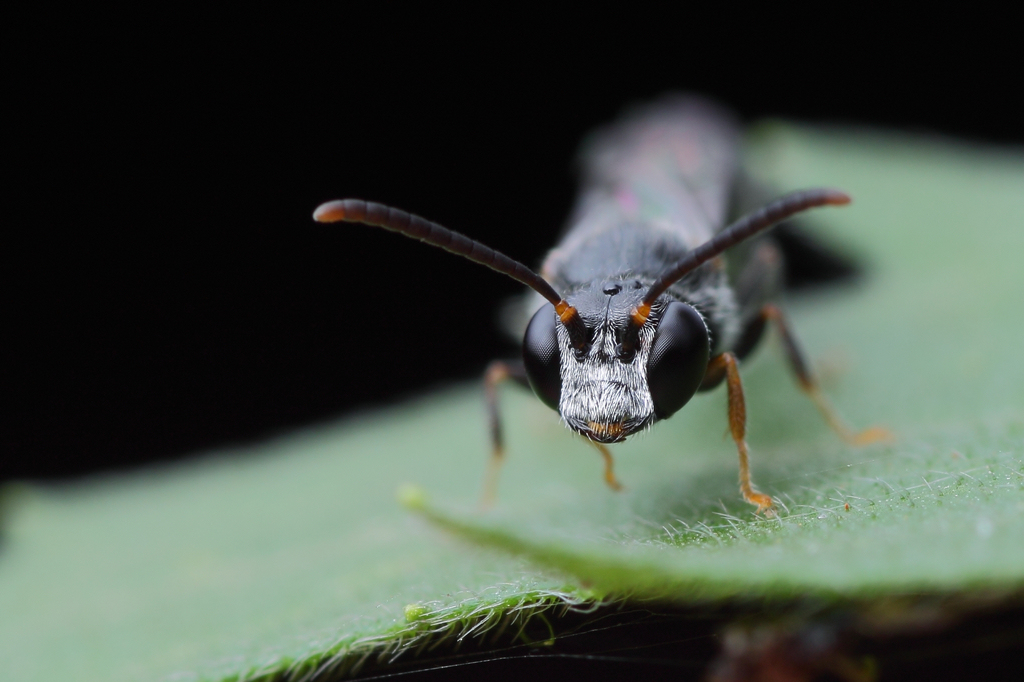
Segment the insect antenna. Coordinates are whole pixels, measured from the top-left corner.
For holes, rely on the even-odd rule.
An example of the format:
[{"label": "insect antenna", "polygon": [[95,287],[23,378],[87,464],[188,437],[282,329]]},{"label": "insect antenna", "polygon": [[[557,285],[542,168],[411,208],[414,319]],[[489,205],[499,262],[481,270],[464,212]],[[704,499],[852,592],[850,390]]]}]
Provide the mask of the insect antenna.
[{"label": "insect antenna", "polygon": [[346,199],[326,202],[314,210],[313,219],[322,223],[345,222],[360,223],[392,231],[443,249],[503,274],[531,288],[553,304],[561,321],[569,331],[575,345],[579,347],[586,343],[586,332],[581,318],[575,308],[567,303],[546,280],[523,264],[477,241],[430,221],[398,209],[381,204],[357,199]]},{"label": "insect antenna", "polygon": [[727,249],[749,238],[759,232],[770,228],[796,214],[814,207],[847,205],[851,202],[850,196],[836,189],[818,188],[792,192],[744,216],[720,232],[710,240],[688,252],[682,259],[658,277],[648,290],[643,299],[631,313],[632,324],[638,329],[645,323],[650,313],[653,302],[673,284],[690,272],[709,260],[719,255]]}]

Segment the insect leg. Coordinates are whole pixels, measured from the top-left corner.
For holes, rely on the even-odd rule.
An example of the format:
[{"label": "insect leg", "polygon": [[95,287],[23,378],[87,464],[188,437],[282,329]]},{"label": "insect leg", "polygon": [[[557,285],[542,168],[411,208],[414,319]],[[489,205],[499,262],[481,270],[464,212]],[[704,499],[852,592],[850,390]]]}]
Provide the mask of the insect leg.
[{"label": "insect leg", "polygon": [[605,481],[610,488],[616,491],[620,491],[623,487],[618,481],[614,474],[613,467],[613,459],[609,450],[604,444],[585,438],[586,441],[598,450],[604,461],[605,468],[604,477]]},{"label": "insect leg", "polygon": [[486,508],[492,505],[496,497],[497,481],[498,473],[504,457],[504,445],[498,398],[498,385],[510,378],[525,387],[529,387],[525,368],[521,360],[502,361],[497,360],[490,363],[485,372],[484,378],[485,398],[487,409],[492,454],[485,479],[481,505]]},{"label": "insect leg", "polygon": [[[738,275],[735,290],[743,321],[740,335],[731,349],[738,360],[743,360],[757,347],[766,327],[767,320],[761,313],[764,306],[778,294],[782,287],[783,269],[783,261],[781,251],[773,242],[767,240],[746,246],[751,252],[747,261]],[[723,365],[715,367],[709,366],[699,390],[706,391],[717,387],[725,378],[725,369]]]},{"label": "insect leg", "polygon": [[784,263],[781,251],[773,241],[763,240],[760,244],[751,245],[752,253],[739,275],[736,286],[736,295],[741,311],[743,323],[741,334],[731,350],[739,360],[743,360],[757,347],[764,332],[767,320],[762,314],[764,307],[776,298],[783,288]]},{"label": "insect leg", "polygon": [[724,373],[728,390],[728,407],[729,429],[738,451],[740,470],[740,487],[744,500],[757,506],[757,513],[770,510],[773,505],[771,497],[755,490],[752,485],[749,467],[748,447],[745,438],[745,425],[746,421],[745,404],[741,380],[739,375],[737,359],[733,353],[727,352],[715,356],[709,363],[708,372],[717,375]]},{"label": "insect leg", "polygon": [[705,391],[714,389],[725,379],[726,373],[726,369],[724,364],[714,362],[720,356],[715,356],[709,363],[704,377],[698,391]]},{"label": "insect leg", "polygon": [[886,429],[879,427],[872,427],[860,432],[855,432],[850,429],[836,411],[821,390],[809,369],[803,354],[790,328],[783,312],[776,305],[770,304],[763,307],[760,316],[762,326],[769,321],[774,323],[780,334],[787,358],[801,388],[811,399],[830,427],[844,441],[853,445],[864,445],[892,439],[892,434]]}]

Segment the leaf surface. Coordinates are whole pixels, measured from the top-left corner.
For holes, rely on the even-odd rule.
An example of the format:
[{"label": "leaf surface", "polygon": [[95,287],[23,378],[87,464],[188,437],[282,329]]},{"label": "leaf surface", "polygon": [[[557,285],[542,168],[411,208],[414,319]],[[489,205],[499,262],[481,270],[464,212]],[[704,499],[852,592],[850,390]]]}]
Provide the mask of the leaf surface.
[{"label": "leaf surface", "polygon": [[[945,141],[858,131],[797,128],[775,123],[753,137],[753,165],[783,189],[832,184],[853,194],[853,206],[816,215],[822,234],[861,255],[870,268],[863,284],[788,301],[794,327],[835,405],[855,425],[884,424],[898,435],[896,443],[855,449],[838,442],[794,385],[774,337],[743,367],[755,482],[785,505],[778,519],[758,518],[738,496],[736,455],[726,431],[724,392],[697,398],[673,419],[614,450],[623,494],[604,488],[599,458],[536,400],[511,388],[502,393],[509,449],[496,509],[483,515],[473,511],[488,455],[479,388],[458,387],[400,405],[192,463],[64,486],[8,489],[0,545],[0,670],[5,678],[27,680],[270,679],[329,665],[348,670],[368,651],[403,654],[440,633],[478,633],[560,604],[585,604],[595,593],[652,596],[684,603],[730,598],[772,599],[807,593],[862,598],[915,592],[1019,589],[1024,581],[1024,322],[1020,313],[1024,281],[1024,155]],[[399,508],[394,490],[413,482],[428,496],[419,518]]]}]

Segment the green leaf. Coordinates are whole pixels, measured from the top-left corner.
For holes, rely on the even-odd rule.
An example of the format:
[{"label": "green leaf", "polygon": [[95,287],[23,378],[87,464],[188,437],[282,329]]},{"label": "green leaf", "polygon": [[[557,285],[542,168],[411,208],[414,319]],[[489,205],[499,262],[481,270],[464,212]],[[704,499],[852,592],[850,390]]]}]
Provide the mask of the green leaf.
[{"label": "green leaf", "polygon": [[[373,661],[403,657],[438,639],[520,627],[530,618],[624,594],[692,603],[736,596],[768,600],[803,594],[867,599],[911,592],[1019,589],[1024,583],[1024,364],[1019,348],[1024,332],[1020,300],[1024,285],[1024,156],[944,141],[855,131],[798,129],[776,123],[756,136],[754,165],[781,188],[834,184],[855,196],[853,206],[816,215],[824,236],[861,254],[871,267],[864,284],[790,301],[794,329],[817,367],[830,398],[853,425],[885,424],[899,436],[895,444],[851,449],[831,434],[789,376],[774,338],[743,366],[755,482],[786,505],[778,519],[757,518],[738,495],[736,453],[726,437],[724,394],[702,396],[652,432],[614,449],[623,494],[605,488],[597,453],[565,430],[551,411],[513,387],[502,393],[509,452],[494,511],[474,512],[487,457],[480,390],[467,386],[194,463],[69,485],[7,490],[0,547],[0,667],[4,678],[27,680],[281,679],[328,666],[339,673]],[[404,483],[401,498],[418,513],[404,511],[394,497]]]},{"label": "green leaf", "polygon": [[777,347],[767,349],[744,370],[755,480],[786,507],[778,519],[758,519],[736,493],[736,460],[721,435],[725,425],[724,392],[692,406],[644,440],[618,448],[621,477],[630,490],[613,499],[554,492],[492,519],[433,508],[426,513],[435,522],[479,543],[498,547],[566,572],[602,591],[678,600],[737,595],[784,597],[814,592],[857,597],[908,591],[1020,586],[1024,581],[1024,369],[1018,348],[1024,336],[1021,297],[1024,287],[1024,161],[1016,156],[935,141],[845,131],[795,130],[784,127],[762,134],[755,158],[763,173],[788,187],[832,184],[856,197],[851,209],[820,214],[829,237],[851,243],[869,259],[872,274],[864,287],[793,302],[794,328],[806,347],[819,358],[830,395],[852,422],[865,426],[879,421],[899,435],[896,444],[853,449],[835,439],[793,385]]}]

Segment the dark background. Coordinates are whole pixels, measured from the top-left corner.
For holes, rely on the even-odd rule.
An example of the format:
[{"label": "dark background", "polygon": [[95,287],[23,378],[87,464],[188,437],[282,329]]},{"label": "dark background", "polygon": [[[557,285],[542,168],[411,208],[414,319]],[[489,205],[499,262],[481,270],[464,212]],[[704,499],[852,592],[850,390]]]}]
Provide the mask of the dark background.
[{"label": "dark background", "polygon": [[0,386],[6,399],[0,420],[0,479],[61,477],[176,457],[217,446],[245,442],[480,373],[488,359],[516,352],[495,328],[492,310],[521,287],[500,276],[436,250],[370,228],[314,225],[309,214],[322,201],[349,195],[391,203],[483,240],[530,265],[538,263],[570,208],[574,190],[571,159],[582,135],[635,101],[680,88],[707,93],[734,107],[746,121],[771,115],[932,131],[997,143],[1024,143],[1018,95],[1022,72],[1015,36],[1001,36],[999,17],[920,18],[898,25],[896,18],[852,15],[751,16],[731,7],[717,17],[678,7],[672,12],[619,6],[603,15],[520,14],[503,4],[476,13],[381,3],[289,6],[254,2],[236,13],[206,9],[61,11],[9,29],[5,43],[7,128],[2,132],[9,180],[5,188]]}]

